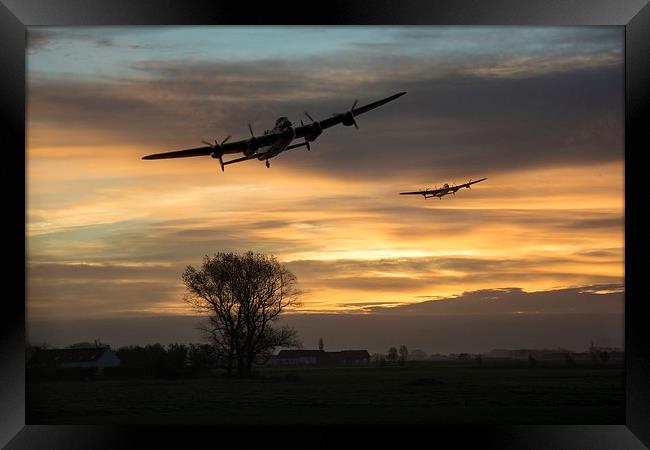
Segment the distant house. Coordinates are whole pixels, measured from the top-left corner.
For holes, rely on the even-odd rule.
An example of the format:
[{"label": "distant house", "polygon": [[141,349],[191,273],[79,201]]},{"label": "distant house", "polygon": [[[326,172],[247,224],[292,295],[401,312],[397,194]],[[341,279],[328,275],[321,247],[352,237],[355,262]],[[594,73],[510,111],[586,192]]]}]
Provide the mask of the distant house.
[{"label": "distant house", "polygon": [[337,352],[327,352],[320,350],[281,350],[271,361],[272,364],[281,365],[315,365],[338,364],[346,365],[349,364],[361,364],[370,362],[370,355],[367,350],[345,350]]},{"label": "distant house", "polygon": [[273,360],[273,364],[286,365],[311,365],[322,364],[326,362],[326,352],[319,350],[281,350]]},{"label": "distant house", "polygon": [[80,368],[95,367],[101,370],[105,367],[114,367],[120,365],[120,360],[116,353],[111,350],[110,347],[104,346],[102,347],[55,349],[38,350],[33,355],[29,362],[30,367],[41,368]]},{"label": "distant house", "polygon": [[345,350],[338,352],[326,352],[329,358],[329,362],[333,364],[362,364],[369,363],[370,359],[370,353],[366,350]]}]

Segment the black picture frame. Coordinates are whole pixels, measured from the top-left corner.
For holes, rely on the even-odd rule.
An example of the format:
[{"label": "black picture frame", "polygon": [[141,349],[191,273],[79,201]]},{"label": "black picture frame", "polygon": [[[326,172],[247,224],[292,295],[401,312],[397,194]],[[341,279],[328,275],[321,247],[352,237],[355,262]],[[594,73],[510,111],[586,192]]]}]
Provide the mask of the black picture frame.
[{"label": "black picture frame", "polygon": [[[416,433],[396,433],[401,442],[413,435],[452,442],[454,446],[472,445],[484,448],[633,449],[650,446],[650,348],[647,344],[649,334],[640,263],[643,250],[648,248],[639,228],[643,212],[634,199],[643,199],[642,151],[650,148],[648,128],[644,120],[649,107],[650,53],[650,7],[647,0],[447,0],[443,1],[383,0],[308,2],[251,2],[140,0],[0,0],[0,100],[1,120],[3,132],[2,175],[5,209],[5,242],[19,242],[17,236],[25,230],[26,196],[18,195],[25,190],[25,47],[27,26],[216,24],[349,25],[379,24],[416,25],[617,25],[625,27],[625,298],[626,424],[601,426],[511,426],[431,427]],[[16,262],[26,257],[26,247],[19,244],[10,249],[5,246],[6,291],[0,331],[2,369],[0,373],[0,443],[7,448],[50,448],[191,447],[194,440],[214,436],[214,427],[159,427],[41,426],[25,424],[25,285],[13,281],[26,276],[25,265],[21,270]],[[387,429],[363,430],[355,426],[355,434],[361,438],[391,438]],[[263,439],[280,430],[269,430],[258,433],[246,433],[247,439]],[[337,434],[319,431],[317,441],[340,440]],[[305,427],[299,431],[314,433]]]}]

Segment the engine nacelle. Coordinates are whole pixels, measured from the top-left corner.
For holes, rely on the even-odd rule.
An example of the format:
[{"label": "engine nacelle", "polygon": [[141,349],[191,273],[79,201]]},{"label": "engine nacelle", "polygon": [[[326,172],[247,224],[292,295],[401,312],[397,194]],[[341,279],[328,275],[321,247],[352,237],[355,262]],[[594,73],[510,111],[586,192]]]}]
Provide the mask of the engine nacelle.
[{"label": "engine nacelle", "polygon": [[342,124],[345,126],[351,126],[355,124],[355,120],[353,115],[352,112],[348,111],[350,112],[345,113],[343,119]]},{"label": "engine nacelle", "polygon": [[308,130],[305,135],[305,139],[308,141],[314,141],[318,136],[322,134],[322,129],[321,129],[319,124],[317,122],[316,124],[311,126]]},{"label": "engine nacelle", "polygon": [[248,157],[249,157],[256,153],[257,150],[259,146],[258,145],[256,139],[252,138],[247,142],[243,151],[243,154]]}]

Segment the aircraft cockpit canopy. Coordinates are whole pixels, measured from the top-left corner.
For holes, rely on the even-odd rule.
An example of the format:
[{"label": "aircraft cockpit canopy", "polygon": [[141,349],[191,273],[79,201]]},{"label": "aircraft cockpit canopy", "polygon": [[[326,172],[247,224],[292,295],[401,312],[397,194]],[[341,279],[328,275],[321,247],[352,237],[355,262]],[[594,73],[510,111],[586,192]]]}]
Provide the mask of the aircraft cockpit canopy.
[{"label": "aircraft cockpit canopy", "polygon": [[291,126],[291,123],[287,117],[281,117],[276,120],[276,126],[282,127],[282,128],[286,127]]}]

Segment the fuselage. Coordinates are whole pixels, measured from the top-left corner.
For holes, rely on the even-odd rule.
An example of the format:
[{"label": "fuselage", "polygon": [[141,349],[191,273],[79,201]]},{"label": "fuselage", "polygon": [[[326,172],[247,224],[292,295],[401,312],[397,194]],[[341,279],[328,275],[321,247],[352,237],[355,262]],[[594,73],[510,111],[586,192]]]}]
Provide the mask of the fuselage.
[{"label": "fuselage", "polygon": [[276,120],[275,126],[271,130],[267,130],[263,133],[266,134],[277,135],[277,139],[267,146],[262,148],[264,151],[258,151],[258,156],[256,157],[260,160],[267,160],[276,156],[287,148],[293,140],[296,134],[291,122],[285,117],[281,117]]},{"label": "fuselage", "polygon": [[435,196],[440,197],[449,194],[450,190],[450,188],[448,184],[444,184],[441,191],[435,194]]}]

